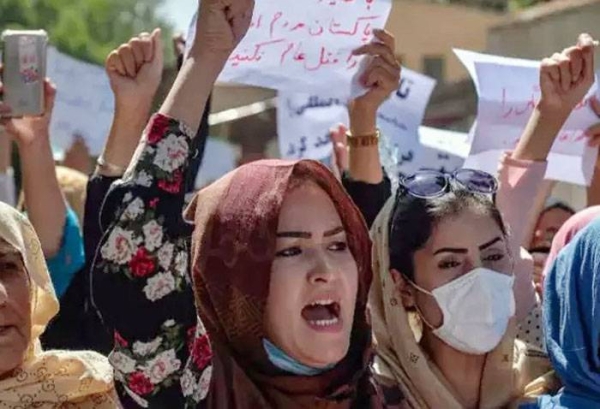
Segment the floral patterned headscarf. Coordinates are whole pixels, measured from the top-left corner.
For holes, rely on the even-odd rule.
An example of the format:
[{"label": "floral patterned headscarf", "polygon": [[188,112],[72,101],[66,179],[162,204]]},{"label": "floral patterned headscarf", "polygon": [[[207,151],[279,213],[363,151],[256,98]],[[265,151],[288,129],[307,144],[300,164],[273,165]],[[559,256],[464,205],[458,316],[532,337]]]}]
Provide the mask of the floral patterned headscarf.
[{"label": "floral patterned headscarf", "polygon": [[31,284],[31,334],[30,343],[22,364],[12,375],[0,381],[0,408],[23,408],[27,407],[46,408],[62,408],[71,404],[78,408],[87,409],[103,409],[118,408],[119,404],[114,391],[112,369],[105,357],[92,352],[56,351],[42,351],[39,338],[52,318],[58,311],[58,304],[38,238],[30,222],[15,209],[0,202],[0,237],[18,250],[22,257]]}]

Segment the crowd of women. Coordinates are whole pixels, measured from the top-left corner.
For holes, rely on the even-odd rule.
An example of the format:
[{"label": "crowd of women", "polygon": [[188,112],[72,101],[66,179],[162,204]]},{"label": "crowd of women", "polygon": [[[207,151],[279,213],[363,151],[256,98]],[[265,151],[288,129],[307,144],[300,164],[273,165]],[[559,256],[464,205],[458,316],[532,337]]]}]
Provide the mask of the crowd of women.
[{"label": "crowd of women", "polygon": [[[575,45],[542,61],[540,79],[541,98],[515,150],[502,156],[498,177],[466,168],[450,174],[424,171],[402,177],[396,190],[382,166],[378,148],[377,109],[397,87],[402,68],[394,56],[395,40],[387,31],[374,30],[374,41],[354,51],[369,61],[359,81],[369,90],[349,103],[350,123],[346,141],[335,140],[336,163],[343,169],[339,178],[319,162],[268,160],[246,164],[196,193],[192,188],[206,137],[206,106],[212,88],[231,52],[244,36],[252,19],[253,0],[202,0],[194,44],[161,108],[148,121],[152,100],[161,80],[163,60],[160,30],[141,34],[108,55],[106,68],[115,97],[114,122],[95,171],[89,179],[67,170],[55,171],[48,131],[56,88],[46,81],[46,113],[38,118],[1,119],[6,133],[16,142],[21,160],[23,195],[19,209],[0,203],[0,408],[420,408],[443,409],[500,408],[600,408],[600,224],[600,206],[576,214],[565,204],[550,203],[540,217],[529,204],[541,193],[550,148],[569,115],[594,83],[594,40],[583,33]],[[537,220],[532,239],[525,227]],[[599,128],[588,131],[592,145]],[[10,113],[10,107],[0,103],[0,113]],[[545,255],[535,264],[533,253]]]}]

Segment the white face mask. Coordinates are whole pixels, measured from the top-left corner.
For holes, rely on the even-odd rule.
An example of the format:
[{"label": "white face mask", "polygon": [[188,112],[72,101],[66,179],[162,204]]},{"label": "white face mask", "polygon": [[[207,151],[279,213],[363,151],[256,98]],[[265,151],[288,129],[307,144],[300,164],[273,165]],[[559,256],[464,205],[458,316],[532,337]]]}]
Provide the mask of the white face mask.
[{"label": "white face mask", "polygon": [[481,355],[488,353],[498,346],[506,331],[510,319],[515,313],[515,302],[513,290],[514,277],[503,274],[484,268],[477,268],[455,280],[434,290],[429,292],[413,284],[416,289],[434,297],[443,313],[443,324],[440,328],[436,329],[429,325],[420,312],[424,322],[433,330],[433,334],[455,349],[468,354]]}]

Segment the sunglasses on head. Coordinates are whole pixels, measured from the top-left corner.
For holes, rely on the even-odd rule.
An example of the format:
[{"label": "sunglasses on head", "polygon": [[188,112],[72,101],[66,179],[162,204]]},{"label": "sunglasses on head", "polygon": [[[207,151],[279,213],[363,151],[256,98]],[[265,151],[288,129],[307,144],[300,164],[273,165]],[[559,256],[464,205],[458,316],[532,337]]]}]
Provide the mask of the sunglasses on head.
[{"label": "sunglasses on head", "polygon": [[446,173],[435,171],[420,171],[406,177],[401,178],[400,185],[402,191],[409,194],[414,197],[423,199],[440,197],[448,192],[451,186],[451,182],[455,182],[473,193],[490,194],[497,193],[498,185],[496,178],[492,175],[482,171],[470,169],[460,169],[452,173]]}]

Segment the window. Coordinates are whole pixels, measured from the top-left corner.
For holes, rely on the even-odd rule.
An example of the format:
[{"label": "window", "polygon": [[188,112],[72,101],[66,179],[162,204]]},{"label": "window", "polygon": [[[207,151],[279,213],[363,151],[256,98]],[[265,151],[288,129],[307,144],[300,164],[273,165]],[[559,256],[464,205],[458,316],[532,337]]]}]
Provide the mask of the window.
[{"label": "window", "polygon": [[445,81],[444,80],[445,68],[445,61],[443,56],[434,56],[432,55],[423,57],[423,70],[424,74],[433,78],[441,82]]}]

